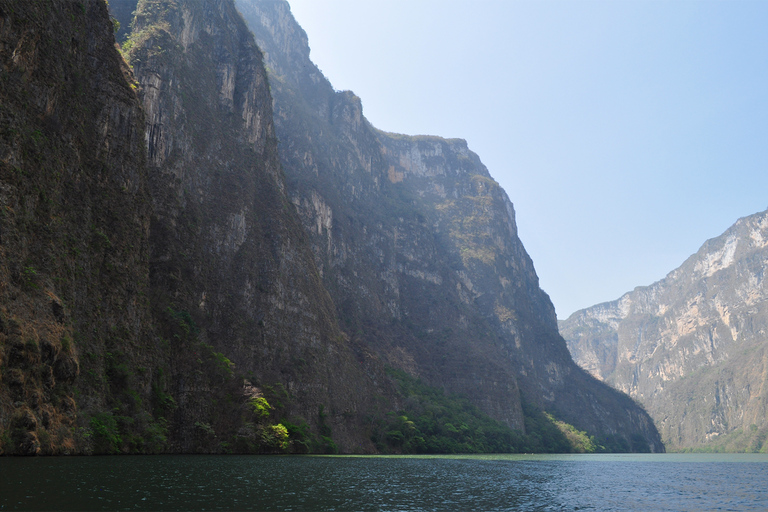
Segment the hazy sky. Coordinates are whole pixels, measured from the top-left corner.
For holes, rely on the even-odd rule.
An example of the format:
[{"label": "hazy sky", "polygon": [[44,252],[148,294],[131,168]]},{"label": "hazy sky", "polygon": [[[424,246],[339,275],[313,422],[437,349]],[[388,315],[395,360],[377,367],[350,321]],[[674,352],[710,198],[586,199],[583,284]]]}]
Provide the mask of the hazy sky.
[{"label": "hazy sky", "polygon": [[427,134],[465,138],[514,202],[520,237],[533,260],[543,289],[551,296],[560,319],[581,308],[618,298],[635,287],[653,283],[681,264],[708,239],[719,235],[739,218],[768,208],[768,1],[731,1],[367,0],[291,0],[292,12],[310,37],[311,57],[338,90],[350,89],[362,98],[365,116],[379,129],[408,134]]}]

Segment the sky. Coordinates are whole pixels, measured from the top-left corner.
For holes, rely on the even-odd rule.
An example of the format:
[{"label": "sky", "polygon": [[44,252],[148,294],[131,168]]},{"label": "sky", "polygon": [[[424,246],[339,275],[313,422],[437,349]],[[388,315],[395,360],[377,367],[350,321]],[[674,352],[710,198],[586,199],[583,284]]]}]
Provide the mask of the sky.
[{"label": "sky", "polygon": [[579,309],[616,299],[632,289],[658,281],[696,252],[706,240],[720,235],[739,218],[768,209],[768,2],[743,0],[702,1],[610,0],[290,0],[293,15],[308,34],[311,57],[337,90],[351,90],[361,97],[365,116],[377,128],[391,132],[465,138],[514,203],[519,235],[536,268],[542,288],[550,295],[560,320]]}]

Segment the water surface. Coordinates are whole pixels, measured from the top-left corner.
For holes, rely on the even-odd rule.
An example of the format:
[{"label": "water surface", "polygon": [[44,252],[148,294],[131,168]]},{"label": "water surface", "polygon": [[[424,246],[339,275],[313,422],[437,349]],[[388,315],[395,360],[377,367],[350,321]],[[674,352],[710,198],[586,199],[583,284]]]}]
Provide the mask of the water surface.
[{"label": "water surface", "polygon": [[135,456],[28,458],[0,458],[0,510],[186,510],[343,511],[436,511],[459,510],[498,511],[515,510],[556,511],[579,510],[606,511],[645,511],[768,510],[768,455],[655,454],[651,455],[503,455],[416,457],[246,456]]}]

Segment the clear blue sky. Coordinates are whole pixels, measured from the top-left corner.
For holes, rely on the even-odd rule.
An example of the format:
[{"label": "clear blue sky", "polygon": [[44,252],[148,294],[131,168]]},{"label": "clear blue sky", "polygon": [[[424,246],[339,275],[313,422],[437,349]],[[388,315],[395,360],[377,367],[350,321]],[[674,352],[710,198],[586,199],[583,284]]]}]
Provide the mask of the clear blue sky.
[{"label": "clear blue sky", "polygon": [[619,297],[632,288],[656,282],[679,265],[708,239],[719,235],[739,218],[768,208],[768,1],[420,0],[292,0],[292,12],[310,37],[311,57],[338,90],[350,89],[362,98],[365,116],[378,128],[393,132],[465,138],[514,202],[520,236],[534,262],[543,289],[551,296],[560,319],[576,310]]}]

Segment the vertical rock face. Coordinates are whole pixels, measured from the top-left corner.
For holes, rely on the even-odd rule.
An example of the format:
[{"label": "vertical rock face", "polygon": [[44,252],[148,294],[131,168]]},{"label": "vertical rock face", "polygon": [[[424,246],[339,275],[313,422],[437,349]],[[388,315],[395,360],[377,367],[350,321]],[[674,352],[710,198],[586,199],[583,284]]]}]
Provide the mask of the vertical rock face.
[{"label": "vertical rock face", "polygon": [[615,301],[576,312],[560,326],[575,360],[594,375],[642,402],[656,421],[665,440],[675,448],[695,448],[712,444],[728,449],[759,450],[765,441],[768,395],[768,358],[766,340],[768,329],[768,291],[764,278],[768,265],[768,212],[762,212],[740,220],[722,235],[705,243],[699,251],[664,279],[648,287],[638,288]]},{"label": "vertical rock face", "polygon": [[[129,60],[140,84],[146,119],[146,139],[153,208],[150,263],[154,310],[162,326],[164,311],[188,314],[201,340],[233,362],[238,371],[251,376],[254,386],[282,384],[292,398],[289,412],[313,421],[321,407],[328,407],[336,441],[344,450],[367,449],[364,433],[356,431],[356,417],[362,421],[361,403],[374,393],[337,325],[335,309],[321,280],[294,209],[287,199],[272,120],[272,102],[261,54],[231,0],[157,2],[142,0],[138,4],[133,32],[127,44]],[[216,415],[211,400],[177,413],[178,428],[189,430],[182,438],[192,440],[195,421]],[[174,386],[180,397],[193,402],[211,390],[192,383],[186,369],[177,368]]]},{"label": "vertical rock face", "polygon": [[372,386],[382,371],[362,346],[353,351],[338,327],[335,309],[322,283],[296,212],[286,197],[271,117],[271,99],[260,52],[231,1],[139,1],[132,37],[123,45],[136,73],[132,73],[116,48],[112,23],[104,1],[0,2],[0,454],[261,450],[282,446],[258,420],[263,414],[253,408],[268,390],[281,402],[281,415],[324,435],[331,433],[340,450],[373,451],[362,422],[372,397],[388,390]]},{"label": "vertical rock face", "polygon": [[557,329],[554,307],[540,287],[532,263],[517,236],[513,209],[509,199],[464,141],[390,134],[377,131],[364,119],[360,100],[350,92],[336,92],[310,60],[306,35],[291,16],[287,1],[237,0],[237,4],[263,50],[271,76],[276,131],[279,138],[287,190],[308,233],[318,269],[335,302],[344,329],[356,340],[374,349],[386,363],[443,388],[470,397],[483,411],[513,427],[523,429],[523,404],[548,411],[596,435],[617,435],[638,447],[664,450],[649,417],[627,397],[595,381],[574,364]]},{"label": "vertical rock face", "polygon": [[[272,100],[261,53],[231,0],[129,0],[135,20],[119,55],[107,6],[102,0],[23,2],[0,1],[0,449],[9,454],[284,450],[289,428],[263,422],[269,411],[264,396],[280,401],[281,417],[297,432],[315,432],[300,442],[321,441],[345,451],[373,451],[370,426],[398,404],[381,362],[468,397],[489,414],[514,428],[525,429],[526,407],[547,411],[595,435],[620,437],[628,448],[663,450],[649,418],[626,397],[597,382],[573,364],[556,329],[554,311],[517,236],[511,202],[464,141],[394,135],[374,130],[363,116],[360,100],[349,92],[337,93],[310,61],[306,37],[284,2],[240,2],[272,66],[277,124],[272,123]],[[126,7],[114,13],[125,21]]]},{"label": "vertical rock face", "polygon": [[104,379],[114,347],[134,347],[133,360],[146,363],[149,316],[146,300],[148,292],[148,235],[150,208],[144,160],[143,119],[139,101],[129,82],[130,73],[116,49],[106,6],[101,0],[33,2],[0,1],[0,376],[0,450],[18,454],[76,452],[77,413],[110,409]]}]

